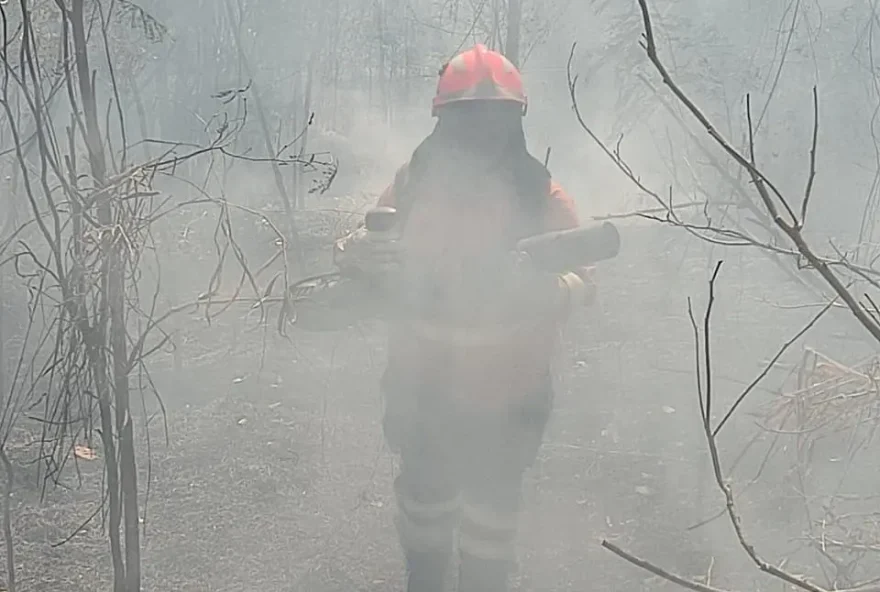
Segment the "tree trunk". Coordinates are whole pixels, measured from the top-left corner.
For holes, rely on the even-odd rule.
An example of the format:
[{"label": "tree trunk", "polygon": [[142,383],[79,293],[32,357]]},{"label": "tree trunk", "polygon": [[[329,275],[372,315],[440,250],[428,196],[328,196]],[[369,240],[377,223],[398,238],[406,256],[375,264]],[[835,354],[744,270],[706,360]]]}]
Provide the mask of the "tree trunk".
[{"label": "tree trunk", "polygon": [[[309,135],[309,129],[312,122],[312,116],[311,109],[312,105],[313,85],[315,66],[317,59],[317,50],[313,50],[308,62],[303,96],[302,127],[302,137],[298,153],[301,160],[304,158],[307,150]],[[307,192],[303,182],[303,175],[298,175],[296,191],[299,200],[298,207],[303,209],[306,205],[306,198]]]},{"label": "tree trunk", "polygon": [[251,92],[254,99],[254,105],[264,142],[264,146],[271,163],[275,182],[286,216],[287,237],[289,244],[284,246],[291,251],[297,264],[298,272],[302,270],[304,261],[293,211],[293,205],[288,194],[280,168],[275,158],[270,128],[261,96],[260,87],[254,78],[254,74],[242,43],[239,29],[240,23],[236,17],[231,0],[226,0],[226,6],[235,45],[242,68],[251,81]]},{"label": "tree trunk", "polygon": [[520,48],[521,32],[522,10],[522,0],[508,0],[507,29],[507,38],[505,44],[505,55],[516,67],[520,67]]},{"label": "tree trunk", "polygon": [[[3,517],[3,534],[6,550],[7,587],[9,592],[16,592],[15,561],[11,513],[11,496],[14,483],[14,469],[6,453],[6,440],[0,441],[0,460],[3,464],[6,472],[7,482],[2,505]],[[6,318],[4,275],[0,268],[0,397],[4,397],[11,405],[12,399],[12,392],[7,392],[7,388],[15,388],[5,379],[8,367],[5,346],[7,338],[5,334],[5,316]],[[0,230],[0,239],[7,237],[15,228],[15,216],[13,211],[7,211],[3,213],[6,217],[5,223]],[[12,206],[11,199],[3,206],[11,210]],[[13,186],[11,195],[15,195]]]},{"label": "tree trunk", "polygon": [[375,0],[374,5],[376,31],[379,55],[379,61],[378,65],[380,98],[382,105],[383,119],[383,123],[389,124],[389,103],[387,74],[387,59],[385,41],[384,8],[382,0]]},{"label": "tree trunk", "polygon": [[[104,260],[102,267],[102,317],[109,313],[109,332],[94,331],[93,360],[97,361],[96,374],[105,370],[104,351],[108,341],[113,370],[112,397],[115,407],[115,434],[118,439],[119,457],[117,461],[112,444],[113,430],[110,426],[110,385],[103,389],[103,395],[99,405],[102,417],[102,436],[105,446],[105,460],[108,470],[108,485],[111,501],[111,544],[114,562],[114,589],[119,592],[140,592],[139,516],[137,494],[137,478],[132,421],[130,415],[130,396],[128,378],[127,330],[125,308],[125,282],[121,242],[113,236],[113,196],[108,193],[102,197],[97,206],[98,219],[105,230],[102,242],[102,253]],[[98,190],[107,180],[107,166],[98,123],[96,98],[89,65],[83,8],[83,0],[73,0],[69,16],[75,52],[75,62],[84,118],[84,131],[91,172]],[[120,556],[118,526],[124,520],[125,560],[120,574],[119,566]],[[118,469],[118,482],[114,483],[110,477],[114,469]]]},{"label": "tree trunk", "polygon": [[17,592],[15,565],[14,544],[14,540],[12,528],[11,505],[11,498],[14,485],[14,469],[12,464],[6,453],[6,441],[0,444],[0,458],[5,470],[7,479],[4,491],[2,508],[3,514],[3,537],[6,548],[7,592]]}]

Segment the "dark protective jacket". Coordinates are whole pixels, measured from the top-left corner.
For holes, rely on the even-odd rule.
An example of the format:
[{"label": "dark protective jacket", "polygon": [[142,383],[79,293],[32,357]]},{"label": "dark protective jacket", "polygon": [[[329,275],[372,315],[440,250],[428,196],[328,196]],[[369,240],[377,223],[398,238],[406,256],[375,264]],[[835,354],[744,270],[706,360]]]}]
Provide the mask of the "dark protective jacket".
[{"label": "dark protective jacket", "polygon": [[[510,408],[547,387],[552,359],[559,345],[560,327],[567,313],[544,315],[527,307],[529,286],[516,285],[516,274],[510,273],[511,253],[518,239],[544,232],[574,228],[580,225],[574,202],[540,162],[528,156],[513,174],[470,176],[461,182],[434,176],[430,159],[416,151],[412,160],[399,169],[392,184],[381,195],[376,206],[394,206],[404,219],[401,239],[405,258],[402,302],[410,304],[407,320],[389,324],[388,364],[383,383],[392,394],[431,391],[455,400],[455,404],[477,412]],[[589,270],[572,270],[579,273],[590,286]]]}]

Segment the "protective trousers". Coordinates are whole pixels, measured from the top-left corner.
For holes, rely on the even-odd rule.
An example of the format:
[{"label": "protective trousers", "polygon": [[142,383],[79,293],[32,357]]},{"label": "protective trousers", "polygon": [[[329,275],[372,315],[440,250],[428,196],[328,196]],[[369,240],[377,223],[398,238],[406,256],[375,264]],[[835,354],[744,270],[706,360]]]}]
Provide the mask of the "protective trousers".
[{"label": "protective trousers", "polygon": [[472,414],[453,405],[441,393],[429,387],[417,393],[398,393],[388,396],[384,421],[385,435],[392,449],[400,453],[400,473],[394,484],[397,501],[396,524],[407,567],[407,592],[443,592],[449,565],[454,553],[457,533],[459,559],[459,592],[502,592],[507,589],[508,575],[515,566],[515,544],[523,473],[535,460],[552,405],[552,386],[548,377],[546,390],[522,404],[498,414]]}]

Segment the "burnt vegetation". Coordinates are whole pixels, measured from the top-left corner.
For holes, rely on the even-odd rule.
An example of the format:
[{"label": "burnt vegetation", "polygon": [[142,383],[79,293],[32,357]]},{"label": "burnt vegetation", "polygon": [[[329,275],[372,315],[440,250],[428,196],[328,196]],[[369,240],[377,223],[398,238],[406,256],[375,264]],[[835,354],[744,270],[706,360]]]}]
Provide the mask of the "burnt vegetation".
[{"label": "burnt vegetation", "polygon": [[[753,538],[738,506],[737,483],[728,475],[718,436],[793,345],[799,342],[828,313],[840,324],[861,333],[869,351],[876,350],[880,336],[880,311],[877,307],[878,272],[872,239],[876,219],[871,215],[857,217],[857,237],[844,245],[828,234],[840,232],[810,210],[823,158],[819,132],[823,121],[820,96],[838,94],[838,88],[826,93],[817,82],[804,86],[801,101],[810,108],[809,133],[799,132],[803,189],[795,192],[774,183],[770,168],[761,164],[760,131],[773,124],[767,117],[799,23],[806,27],[816,80],[821,77],[816,46],[828,37],[810,26],[811,9],[798,1],[787,4],[782,18],[788,29],[776,38],[776,51],[760,93],[744,93],[739,113],[726,103],[725,118],[715,118],[696,96],[711,96],[725,81],[690,78],[675,58],[661,57],[676,34],[656,24],[658,11],[668,17],[669,5],[638,0],[638,13],[617,14],[613,19],[622,30],[638,33],[644,60],[634,73],[636,92],[619,97],[617,105],[624,111],[641,102],[664,108],[677,128],[667,132],[670,180],[663,191],[651,188],[625,158],[625,133],[617,128],[615,144],[602,139],[588,123],[578,101],[578,77],[572,66],[577,47],[572,46],[567,69],[569,94],[578,125],[609,160],[655,206],[632,215],[675,227],[712,246],[754,249],[819,302],[811,319],[795,334],[786,339],[754,379],[721,409],[714,374],[722,363],[713,357],[713,306],[723,295],[723,260],[713,263],[704,313],[698,313],[689,297],[686,306],[693,333],[697,404],[712,476],[721,498],[721,510],[689,531],[720,518],[727,519],[738,545],[755,567],[787,588],[820,592],[840,590],[867,592],[877,590],[875,497],[871,491],[852,491],[852,477],[872,461],[877,416],[876,355],[849,365],[807,346],[772,400],[760,403],[751,413],[761,430],[731,462],[735,466],[760,437],[770,441],[757,475],[741,485],[744,492],[759,478],[774,454],[788,458],[787,485],[802,504],[802,533],[796,553],[784,555]],[[713,585],[711,565],[703,578],[684,578],[603,538],[601,546],[647,572],[686,589],[709,592],[736,588],[736,580],[726,588]],[[873,38],[876,14],[872,5],[868,24],[861,29],[853,54],[873,62]],[[874,211],[877,195],[872,183],[864,199],[864,214]],[[684,153],[676,158],[673,138],[683,139]],[[830,453],[837,467],[831,470],[819,460]],[[835,200],[840,208],[852,208],[847,200]],[[853,15],[845,11],[834,15],[845,21]],[[756,52],[745,68],[755,70]],[[754,94],[761,94],[763,105],[757,109]],[[870,139],[876,149],[872,117]],[[700,197],[679,199],[680,192]],[[704,36],[720,33],[708,28]],[[685,44],[684,51],[699,51]],[[876,105],[876,92],[868,97]],[[684,181],[680,165],[687,167]],[[813,561],[819,569],[805,567]]]},{"label": "burnt vegetation", "polygon": [[[155,372],[178,376],[204,359],[244,358],[257,376],[273,349],[301,362],[296,326],[297,282],[325,271],[330,242],[355,224],[376,193],[361,186],[376,176],[390,179],[399,154],[382,146],[423,118],[438,66],[466,44],[478,41],[507,52],[527,72],[548,73],[549,83],[529,93],[539,117],[543,92],[557,86],[567,112],[561,128],[578,130],[564,142],[594,146],[593,172],[600,163],[626,181],[636,200],[613,199],[615,213],[591,211],[594,219],[646,222],[707,245],[708,300],[703,308],[682,296],[693,340],[694,403],[705,448],[703,476],[712,491],[699,524],[681,526],[686,536],[725,519],[734,545],[762,575],[763,589],[864,592],[880,591],[880,523],[875,486],[863,476],[872,471],[880,391],[880,275],[876,231],[880,161],[876,130],[880,91],[874,61],[878,16],[874,4],[823,8],[795,0],[769,3],[767,13],[779,18],[758,40],[726,31],[719,22],[746,18],[726,2],[709,25],[691,2],[590,2],[588,12],[605,23],[600,42],[570,45],[583,31],[565,20],[582,9],[562,0],[254,2],[245,1],[13,0],[0,3],[0,460],[5,473],[2,510],[6,590],[75,589],[50,572],[19,578],[22,538],[29,557],[68,552],[85,532],[100,529],[103,545],[88,560],[107,563],[114,592],[145,590],[144,533],[151,525],[154,446],[170,447],[169,416]],[[760,257],[806,301],[812,315],[797,331],[774,333],[781,346],[732,396],[718,385],[714,307],[734,287],[721,260],[745,250]],[[796,499],[797,544],[781,549],[753,535],[743,509],[746,491],[764,478]],[[583,536],[584,553],[597,545],[660,579],[700,592],[756,588],[738,571],[727,573],[685,574],[651,559],[652,546]],[[15,513],[27,505],[51,504],[56,491],[76,491],[88,483],[99,486],[75,516],[78,527],[26,539],[35,526]],[[328,437],[328,380],[311,368],[284,389],[322,394],[315,405],[322,461]],[[858,342],[857,353],[804,344],[819,323],[829,323]],[[835,185],[849,157],[839,155],[850,140],[869,181],[855,189]],[[755,476],[733,477],[734,469],[749,450],[759,458]],[[299,452],[284,451],[284,466],[266,465],[255,482],[300,463]],[[722,441],[736,421],[754,424],[756,436]],[[557,149],[551,154],[568,170],[581,152]],[[358,489],[355,508],[384,506]],[[305,526],[291,527],[310,547],[314,539]],[[367,453],[372,479],[382,448]],[[386,581],[364,578],[364,589],[385,589]],[[785,77],[794,53],[801,75]],[[332,532],[321,542],[323,551],[341,535]],[[648,160],[662,171],[639,174]],[[288,430],[296,421],[272,416]],[[773,393],[753,403],[762,387]],[[830,52],[838,63],[819,63]],[[332,374],[337,347],[328,354]]]}]

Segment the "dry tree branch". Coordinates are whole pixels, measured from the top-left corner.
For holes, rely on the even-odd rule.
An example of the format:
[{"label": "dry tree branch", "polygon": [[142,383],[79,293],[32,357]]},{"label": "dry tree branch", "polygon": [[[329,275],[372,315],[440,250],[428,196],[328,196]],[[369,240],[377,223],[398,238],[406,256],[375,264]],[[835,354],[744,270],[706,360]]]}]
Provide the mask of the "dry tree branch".
[{"label": "dry tree branch", "polygon": [[[569,93],[573,112],[579,125],[605,154],[638,189],[658,203],[659,207],[642,212],[641,217],[680,228],[702,240],[726,246],[754,246],[766,253],[789,256],[802,259],[802,252],[782,247],[773,242],[763,241],[742,229],[722,228],[711,223],[698,225],[684,221],[677,214],[677,210],[689,204],[678,205],[673,203],[671,190],[668,198],[663,198],[643,182],[621,156],[619,146],[612,150],[601,140],[585,121],[575,92],[580,77],[572,72],[572,64],[577,44],[572,44],[566,68]],[[842,259],[836,260],[816,255],[816,259],[828,267],[841,267],[866,276],[880,276],[880,271],[872,268],[858,265]],[[760,212],[745,196],[741,195],[744,206],[758,216]],[[794,272],[780,265],[781,269],[794,280],[803,283]],[[727,180],[734,185],[734,190],[741,191],[736,180],[726,174]],[[735,242],[721,241],[711,235],[716,235]],[[707,201],[704,205],[704,213],[712,204]],[[654,213],[666,213],[664,217],[649,215]],[[717,206],[723,208],[731,204],[721,203]],[[722,170],[719,163],[715,167]]]},{"label": "dry tree branch", "polygon": [[[794,388],[785,390],[774,400],[766,404],[758,425],[768,432],[791,437],[793,441],[791,448],[795,455],[794,489],[803,500],[808,530],[800,539],[832,565],[836,574],[826,574],[826,581],[853,585],[858,579],[853,572],[865,555],[876,547],[878,520],[872,513],[857,510],[862,505],[868,511],[876,505],[872,497],[841,493],[842,485],[853,470],[858,451],[867,452],[866,462],[871,464],[871,450],[868,446],[875,433],[878,417],[878,382],[880,363],[875,355],[850,367],[807,347],[800,363],[794,367],[790,376],[796,380]],[[811,488],[824,489],[831,485],[827,478],[817,480],[812,472],[814,456],[822,439],[833,441],[843,437],[844,451],[834,457],[844,462],[834,462],[839,476],[838,484],[826,492],[810,494]],[[834,508],[840,503],[849,504],[852,510],[841,513]],[[810,508],[817,504],[818,516]]]},{"label": "dry tree branch", "polygon": [[[661,207],[649,208],[621,213],[591,216],[591,220],[600,221],[638,217],[661,221],[652,215],[668,213],[670,210],[703,209],[710,205],[708,201],[697,201],[680,204],[665,205]],[[731,203],[721,204],[722,205],[735,205]]]},{"label": "dry tree branch", "polygon": [[829,310],[838,303],[836,297],[824,305],[818,313],[778,350],[771,360],[766,364],[764,368],[757,376],[740,394],[717,425],[712,432],[712,436],[717,436],[720,431],[745,399],[754,389],[770,372],[782,356],[791,346],[811,329],[825,314]]},{"label": "dry tree branch", "polygon": [[[697,390],[701,400],[705,399],[705,406],[707,413],[703,416],[703,426],[709,450],[716,483],[724,495],[726,504],[726,511],[741,546],[760,570],[808,592],[827,592],[826,590],[811,583],[802,577],[796,576],[767,562],[757,554],[756,550],[746,537],[736,505],[731,486],[724,476],[722,468],[715,435],[711,423],[711,416],[707,411],[711,408],[712,386],[711,335],[710,331],[711,323],[712,305],[714,301],[716,280],[723,262],[719,261],[709,283],[709,302],[703,320],[704,379],[701,384],[698,378]],[[689,303],[689,314],[697,339],[699,335],[692,309]],[[699,358],[696,362],[699,371]]]},{"label": "dry tree branch", "polygon": [[801,208],[801,228],[805,224],[808,208],[809,201],[812,193],[813,185],[816,174],[816,155],[818,140],[819,117],[818,98],[817,88],[814,86],[812,90],[813,98],[813,106],[814,120],[811,145],[809,172]]},{"label": "dry tree branch", "polygon": [[[723,151],[743,170],[747,172],[755,188],[760,201],[773,223],[787,238],[794,248],[797,257],[807,263],[806,267],[814,267],[823,282],[833,290],[836,300],[840,299],[871,337],[880,342],[880,317],[874,309],[873,302],[869,295],[865,295],[866,304],[862,305],[851,291],[852,282],[847,285],[833,268],[841,269],[860,277],[878,288],[873,271],[866,271],[860,266],[853,265],[832,243],[831,247],[839,258],[835,263],[819,255],[802,235],[815,182],[819,119],[818,93],[815,85],[812,90],[813,116],[812,134],[809,158],[809,171],[797,216],[790,202],[777,189],[756,165],[754,131],[750,97],[746,96],[746,113],[748,141],[746,154],[739,152],[718,132],[696,104],[685,94],[668,73],[658,55],[649,12],[646,0],[639,0],[644,28],[643,48],[665,85]],[[735,512],[729,487],[717,478],[727,501],[727,513],[735,529],[740,545],[761,570],[800,588],[810,590],[822,590],[805,579],[777,569],[763,561],[743,536],[743,531]],[[751,389],[746,388],[716,428],[707,434],[714,464],[717,460],[717,453],[714,449],[714,438]],[[772,367],[772,362],[758,378],[759,381]],[[707,366],[705,372],[712,372]],[[834,300],[827,307],[833,306]]]},{"label": "dry tree branch", "polygon": [[[567,65],[568,85],[572,107],[579,125],[637,188],[657,202],[659,206],[620,216],[629,217],[633,215],[680,228],[702,240],[725,246],[753,246],[765,253],[792,257],[799,260],[803,259],[803,255],[795,248],[785,248],[775,243],[761,240],[743,229],[723,228],[712,223],[698,224],[684,221],[676,212],[681,209],[692,208],[696,203],[674,204],[670,195],[666,200],[646,185],[623,159],[618,148],[612,150],[596,135],[583,118],[576,96],[576,88],[579,78],[572,73],[572,64],[576,43],[571,49]],[[840,254],[838,259],[816,256],[827,267],[840,267],[857,274],[870,283],[875,283],[880,275],[880,271],[874,268],[853,263]],[[748,210],[756,215],[761,214],[741,192],[745,191],[737,184],[737,180],[727,173],[724,178],[734,185],[734,190],[742,199],[733,204],[726,202],[715,204],[709,201],[702,202],[704,213],[711,206],[723,208],[742,203]],[[793,271],[774,260],[787,276],[803,285],[802,279]],[[723,170],[720,165],[713,160],[713,166],[719,170]],[[771,238],[775,235],[770,228],[766,228],[761,224],[762,228],[771,231]],[[710,155],[704,148],[704,154]]]},{"label": "dry tree branch", "polygon": [[14,468],[7,454],[5,445],[0,447],[0,460],[4,466],[6,474],[6,485],[4,491],[4,499],[2,507],[3,520],[2,518],[3,538],[6,545],[6,560],[7,582],[8,592],[17,592],[14,549],[13,545],[14,541],[12,528],[11,505],[11,496],[14,485]]},{"label": "dry tree branch", "polygon": [[689,580],[659,567],[624,550],[608,540],[602,540],[601,546],[630,563],[640,568],[666,580],[687,589],[697,592],[727,592],[721,589]]},{"label": "dry tree branch", "polygon": [[[803,219],[797,217],[785,197],[754,163],[743,155],[727,141],[689,97],[679,88],[666,69],[658,55],[647,0],[638,0],[642,14],[644,29],[644,40],[642,44],[649,59],[661,77],[662,81],[715,141],[734,161],[748,172],[763,203],[773,221],[788,237],[798,252],[822,277],[862,325],[876,340],[880,342],[880,324],[863,309],[824,259],[815,253],[802,234]],[[818,116],[818,98],[814,87],[814,104],[815,110],[813,139],[817,140]],[[753,129],[750,122],[749,129],[750,137],[749,152],[754,155]],[[811,191],[815,170],[812,165],[807,190]],[[788,221],[779,211],[777,200],[788,215]],[[810,193],[805,193],[804,204],[808,203]],[[747,115],[751,119],[750,109]]]},{"label": "dry tree branch", "polygon": [[[43,488],[58,478],[71,456],[75,440],[100,434],[106,475],[100,510],[109,507],[109,537],[116,590],[140,588],[138,490],[134,451],[131,387],[144,398],[144,389],[128,381],[132,371],[145,370],[144,361],[171,339],[161,326],[177,309],[158,315],[154,303],[144,311],[139,303],[140,266],[150,235],[150,225],[176,208],[151,187],[157,175],[175,176],[178,164],[201,157],[247,158],[228,151],[229,138],[240,131],[245,119],[221,123],[209,147],[195,146],[188,154],[176,154],[177,144],[161,157],[132,166],[104,154],[104,147],[110,145],[110,130],[99,128],[94,73],[89,65],[84,0],[54,0],[61,13],[63,68],[59,88],[66,88],[71,114],[66,134],[67,146],[58,143],[58,125],[51,119],[34,41],[36,34],[26,2],[20,2],[23,16],[21,62],[17,69],[4,46],[0,53],[0,105],[14,142],[14,162],[32,218],[10,233],[4,228],[0,250],[0,265],[10,264],[27,290],[29,323],[39,319],[42,331],[19,351],[19,367],[10,385],[0,391],[15,397],[39,425],[39,459]],[[210,202],[220,208],[218,243],[222,250],[231,252],[242,271],[236,297],[246,285],[254,291],[253,307],[263,309],[275,280],[260,288],[233,233],[229,212],[234,206],[215,198]],[[12,93],[17,93],[33,122],[36,156],[28,157]],[[0,415],[0,454],[15,412],[8,404]],[[318,171],[322,161],[300,155],[294,159],[277,159],[276,166],[295,162]],[[117,109],[120,104],[105,30],[104,45]],[[118,114],[124,154],[126,147],[125,120]],[[0,2],[5,34],[6,14]],[[280,237],[277,227],[260,214]],[[80,155],[79,138],[87,151]]]},{"label": "dry tree branch", "polygon": [[[780,221],[785,222],[780,216],[776,205],[766,192],[768,186],[791,218],[794,225],[798,223],[797,219],[787,201],[773,183],[768,179],[744,156],[729,143],[688,96],[684,94],[672,79],[657,54],[651,21],[646,0],[638,0],[642,12],[644,31],[644,40],[642,46],[646,52],[650,61],[661,76],[662,81],[670,88],[676,97],[692,114],[709,134],[738,164],[744,168],[765,187],[761,197],[777,225]],[[750,134],[754,131],[750,125]]]},{"label": "dry tree branch", "polygon": [[[724,475],[716,440],[717,434],[743,400],[766,375],[781,355],[801,336],[820,319],[835,301],[828,304],[792,339],[785,343],[771,362],[743,392],[737,399],[717,427],[712,427],[711,412],[713,401],[713,390],[711,328],[712,313],[716,297],[716,283],[723,261],[718,261],[709,282],[709,298],[702,321],[702,334],[689,297],[688,300],[688,314],[694,334],[695,352],[695,370],[702,425],[709,452],[716,484],[724,496],[726,513],[740,545],[759,570],[807,592],[829,592],[823,588],[812,583],[803,577],[795,575],[769,563],[761,557],[745,533],[730,483]],[[603,541],[602,545],[619,556],[642,568],[691,590],[705,591],[712,589],[674,575],[648,562]]]},{"label": "dry tree branch", "polygon": [[[754,127],[751,120],[751,101],[747,99],[748,141],[748,156],[741,155],[716,130],[695,104],[689,100],[671,78],[658,58],[646,2],[640,0],[645,26],[645,49],[664,82],[713,140],[748,174],[758,193],[758,202],[769,216],[768,225],[760,224],[774,236],[773,226],[786,236],[794,249],[780,247],[778,243],[763,242],[746,233],[706,224],[702,226],[685,222],[673,215],[667,206],[667,217],[654,216],[653,220],[681,227],[702,239],[717,242],[716,237],[735,240],[735,244],[752,244],[765,252],[789,255],[817,270],[822,283],[831,287],[837,296],[822,309],[817,317],[782,348],[774,359],[742,393],[716,428],[704,424],[714,464],[719,467],[714,438],[750,392],[769,372],[782,353],[840,299],[875,341],[880,335],[880,316],[874,309],[871,298],[866,295],[867,305],[859,304],[850,290],[852,284],[846,285],[834,270],[838,269],[857,275],[877,288],[876,270],[854,265],[834,246],[838,259],[833,261],[817,254],[807,242],[802,233],[814,187],[819,121],[817,88],[813,88],[813,127],[808,177],[797,217],[788,202],[756,166],[755,158]],[[822,590],[809,581],[771,566],[760,558],[745,537],[733,501],[731,490],[716,470],[716,479],[728,502],[724,511],[733,523],[740,544],[759,569],[790,584],[809,590]],[[624,173],[641,189],[646,188],[627,166],[620,166],[619,152],[606,149],[584,124],[574,98],[572,79],[569,75],[569,86],[576,115],[580,124]],[[706,410],[712,406],[711,394],[700,398],[703,417],[712,417]],[[699,364],[697,370],[700,387],[704,384]],[[743,202],[748,208],[751,201],[743,195]],[[707,358],[705,372],[711,373]],[[705,382],[707,389],[711,389],[711,382]],[[703,332],[708,335],[708,325]]]},{"label": "dry tree branch", "polygon": [[[775,227],[758,205],[750,196],[741,179],[742,168],[735,177],[685,122],[681,115],[644,75],[638,73],[637,78],[654,93],[655,97],[696,146],[712,167],[731,188],[731,197],[737,198],[734,204],[712,204],[721,209],[723,215],[737,227],[742,234],[749,236],[741,224],[727,216],[728,208],[732,206],[745,208],[752,216],[748,219],[769,234],[769,240],[754,246],[760,246],[762,251],[788,278],[805,287],[815,295],[821,295],[822,280],[813,276],[803,276],[784,264],[778,255],[783,254],[777,247],[777,241],[784,238],[779,229]],[[700,187],[701,192],[709,198],[709,193]],[[770,97],[765,105],[769,105]]]},{"label": "dry tree branch", "polygon": [[231,0],[225,0],[225,7],[231,32],[240,65],[251,79],[252,91],[258,118],[262,133],[266,153],[270,158],[276,188],[285,211],[286,217],[285,223],[289,239],[297,265],[301,269],[304,264],[303,256],[301,249],[299,234],[295,221],[293,211],[295,204],[292,203],[279,168],[277,159],[271,159],[273,152],[268,122],[259,86],[253,79],[252,73],[253,69],[242,40],[241,30],[243,25],[244,9],[239,1],[237,14]]}]

